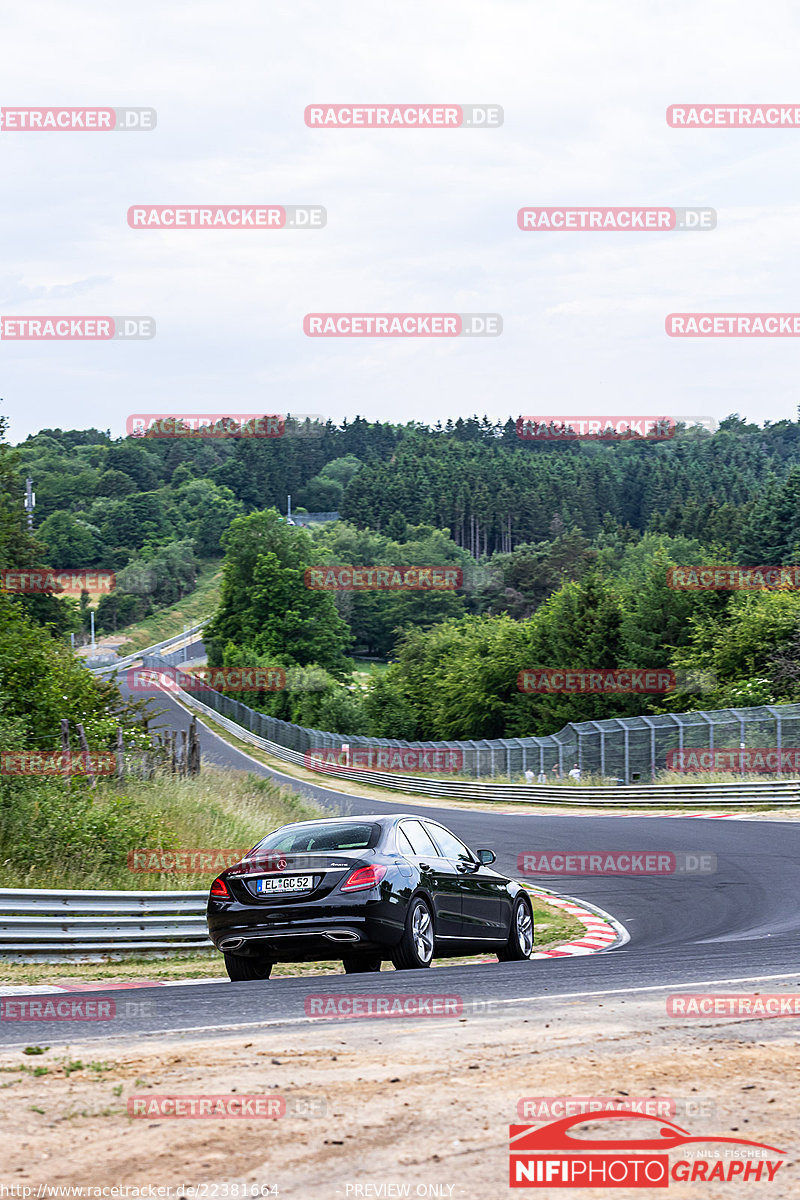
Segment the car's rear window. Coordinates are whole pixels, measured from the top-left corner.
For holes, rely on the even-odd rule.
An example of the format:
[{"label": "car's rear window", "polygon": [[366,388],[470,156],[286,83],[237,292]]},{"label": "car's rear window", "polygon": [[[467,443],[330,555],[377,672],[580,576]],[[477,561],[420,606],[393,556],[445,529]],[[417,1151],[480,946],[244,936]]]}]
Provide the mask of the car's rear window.
[{"label": "car's rear window", "polygon": [[370,822],[355,823],[332,822],[321,822],[278,830],[266,837],[255,849],[260,850],[276,850],[286,852],[342,851],[373,848],[379,839],[380,826]]}]

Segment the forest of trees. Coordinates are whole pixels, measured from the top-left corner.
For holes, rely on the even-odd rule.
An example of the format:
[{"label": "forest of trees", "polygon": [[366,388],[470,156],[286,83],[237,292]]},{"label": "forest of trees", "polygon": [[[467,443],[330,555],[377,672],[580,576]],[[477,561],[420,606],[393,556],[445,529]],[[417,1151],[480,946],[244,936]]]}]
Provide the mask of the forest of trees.
[{"label": "forest of trees", "polygon": [[[773,478],[777,487],[800,460],[800,425],[789,421],[760,427],[730,416],[713,435],[700,428],[685,429],[667,441],[537,443],[519,439],[513,419],[502,425],[472,418],[439,428],[356,421],[316,427],[316,435],[269,438],[128,437],[115,440],[101,431],[44,430],[19,445],[19,471],[35,477],[38,525],[46,521],[52,554],[92,554],[114,568],[127,553],[170,533],[196,538],[201,555],[217,552],[221,531],[241,512],[285,505],[289,493],[295,504],[313,510],[337,509],[356,525],[386,532],[392,518],[449,528],[454,540],[475,554],[510,549],[519,542],[548,538],[554,518],[592,537],[608,512],[620,523],[732,544],[738,542],[757,494]],[[52,521],[55,514],[70,514],[74,522]],[[78,521],[84,539],[71,545]]]},{"label": "forest of trees", "polygon": [[[519,547],[511,556],[494,555],[478,588],[447,595],[315,592],[304,586],[304,571],[310,563],[379,561],[380,540],[341,524],[318,536],[289,528],[273,509],[237,520],[228,537],[221,605],[206,636],[212,666],[284,668],[289,683],[285,692],[241,696],[249,704],[282,719],[342,733],[429,740],[524,736],[554,732],[568,722],[697,708],[714,709],[800,701],[800,592],[783,588],[751,592],[681,591],[669,586],[670,565],[714,562],[713,554],[698,543],[657,533],[625,538],[609,532],[589,546],[576,534],[566,534],[548,547]],[[535,667],[661,669],[673,671],[679,684],[665,694],[526,694],[519,689],[519,673]],[[395,661],[364,688],[351,681],[352,664],[342,658],[374,622],[388,634],[390,616],[405,621],[393,629]],[[438,536],[445,551],[447,538],[428,527],[416,527],[420,546]],[[362,555],[330,555],[333,546],[361,546]],[[516,573],[517,588],[504,588],[504,573]],[[411,562],[406,543],[394,561]]]},{"label": "forest of trees", "polygon": [[[115,751],[119,728],[123,728],[125,749],[137,749],[149,744],[144,703],[124,701],[117,687],[90,674],[75,656],[62,635],[69,623],[63,601],[48,595],[27,596],[8,593],[0,585],[0,751],[4,753],[62,750],[62,721],[68,721],[73,752],[79,749],[74,731],[80,722],[92,753]],[[76,775],[68,791],[58,776],[0,773],[0,854],[7,864],[24,868],[54,856],[81,869],[100,860],[123,861],[128,847],[144,844],[156,833],[149,818],[122,794],[99,810],[84,779]],[[43,546],[28,530],[19,496],[19,478],[17,458],[4,441],[5,422],[0,416],[0,567],[21,570],[42,562]]]},{"label": "forest of trees", "polygon": [[[800,563],[800,423],[781,422],[760,427],[731,415],[714,434],[700,428],[680,429],[671,440],[541,443],[520,440],[513,418],[501,424],[474,417],[435,427],[354,421],[275,438],[113,438],[101,431],[44,430],[13,449],[5,445],[0,478],[0,564],[97,567],[118,571],[120,588],[97,609],[100,629],[120,626],[191,591],[202,559],[225,557],[222,603],[208,634],[212,665],[283,665],[295,683],[285,693],[260,696],[255,705],[287,719],[349,733],[428,738],[477,737],[551,732],[566,721],[669,709],[785,702],[800,699],[800,615],[796,593],[785,590],[751,593],[674,592],[665,581],[670,563]],[[515,683],[520,669],[544,667],[667,667],[715,679],[714,687],[662,696],[523,696]],[[306,566],[319,563],[457,565],[465,581],[456,592],[310,593],[302,580]],[[18,597],[29,617],[61,636],[80,619],[77,603],[48,597]],[[295,508],[339,511],[342,521],[304,531],[281,520],[289,493]],[[366,689],[352,682],[352,653],[394,660]],[[37,498],[35,538],[26,537],[21,518],[22,479],[33,476]]]},{"label": "forest of trees", "polygon": [[447,529],[456,544],[477,557],[513,550],[518,544],[550,540],[559,530],[575,529],[591,540],[607,521],[642,532],[649,530],[685,536],[757,557],[784,544],[799,477],[788,480],[793,467],[800,468],[800,424],[785,421],[760,428],[732,415],[712,434],[701,428],[680,429],[674,438],[662,442],[631,441],[540,443],[519,439],[513,419],[501,424],[473,418],[437,427],[366,422],[320,425],[306,435],[275,438],[128,437],[115,440],[102,431],[43,430],[18,446],[18,473],[33,475],[37,497],[37,528],[55,566],[98,565],[117,570],[151,546],[191,537],[199,557],[219,555],[221,534],[236,516],[274,506],[284,513],[288,493],[296,506],[315,511],[337,510],[352,524],[402,540],[405,523]]}]

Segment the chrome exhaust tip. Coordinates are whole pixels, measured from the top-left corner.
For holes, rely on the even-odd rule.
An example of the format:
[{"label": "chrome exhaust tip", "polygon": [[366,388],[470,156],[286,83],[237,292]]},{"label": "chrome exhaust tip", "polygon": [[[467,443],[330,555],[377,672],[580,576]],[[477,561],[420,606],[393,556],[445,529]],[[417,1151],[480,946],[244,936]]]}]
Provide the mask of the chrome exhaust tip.
[{"label": "chrome exhaust tip", "polygon": [[360,940],[360,936],[353,931],[341,930],[334,931],[327,932],[323,935],[328,939],[335,942],[356,942]]},{"label": "chrome exhaust tip", "polygon": [[223,951],[232,951],[241,947],[244,943],[244,938],[238,937],[240,938],[229,938],[220,942],[220,949]]}]

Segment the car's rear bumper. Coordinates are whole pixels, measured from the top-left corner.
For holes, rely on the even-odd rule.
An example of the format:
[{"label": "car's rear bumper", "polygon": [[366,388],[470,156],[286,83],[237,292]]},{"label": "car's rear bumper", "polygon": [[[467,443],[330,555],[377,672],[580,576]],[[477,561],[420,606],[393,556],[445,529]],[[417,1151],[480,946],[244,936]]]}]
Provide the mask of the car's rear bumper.
[{"label": "car's rear bumper", "polygon": [[404,925],[402,913],[397,905],[391,905],[394,911],[365,915],[363,906],[356,914],[346,908],[323,915],[315,911],[294,912],[290,920],[264,920],[264,912],[236,906],[240,911],[208,913],[209,933],[212,941],[218,950],[244,956],[258,955],[276,961],[316,961],[361,952],[390,951],[402,937]]}]

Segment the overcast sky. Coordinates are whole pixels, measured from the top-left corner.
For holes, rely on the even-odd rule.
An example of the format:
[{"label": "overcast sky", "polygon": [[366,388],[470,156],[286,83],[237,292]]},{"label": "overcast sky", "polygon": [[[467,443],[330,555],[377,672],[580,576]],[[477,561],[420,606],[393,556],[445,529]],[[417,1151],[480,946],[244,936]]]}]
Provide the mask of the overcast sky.
[{"label": "overcast sky", "polygon": [[[436,421],[467,414],[658,414],[721,417],[733,411],[760,422],[796,416],[798,339],[672,339],[663,323],[669,311],[798,311],[799,130],[671,130],[664,110],[678,102],[800,102],[797,64],[800,11],[788,3],[573,0],[442,0],[402,3],[239,0],[124,4],[98,0],[2,5],[1,105],[150,105],[158,111],[158,129],[148,133],[1,133],[0,315],[146,314],[156,319],[157,336],[150,341],[78,344],[0,341],[0,392],[14,442],[45,426],[109,428],[118,436],[130,412],[308,412],[334,418]],[[522,205],[706,205],[718,210],[718,229],[701,233],[522,233],[515,220]],[[505,327],[501,337],[448,340],[309,339],[302,331],[306,312],[501,312]],[[356,102],[496,103],[505,109],[503,128],[479,130],[317,130],[304,126],[306,104]],[[329,223],[320,231],[132,230],[125,221],[130,204],[324,204]]]}]

